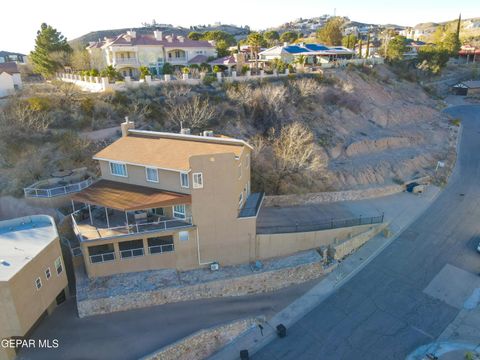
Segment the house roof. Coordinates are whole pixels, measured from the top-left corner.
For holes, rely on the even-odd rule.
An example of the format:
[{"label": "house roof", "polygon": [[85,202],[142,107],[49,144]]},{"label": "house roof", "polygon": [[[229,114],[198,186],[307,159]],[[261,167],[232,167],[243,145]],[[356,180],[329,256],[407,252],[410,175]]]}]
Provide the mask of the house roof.
[{"label": "house roof", "polygon": [[196,56],[189,60],[188,63],[189,64],[199,64],[206,63],[208,61],[208,57],[205,55],[196,55]]},{"label": "house roof", "polygon": [[21,218],[0,221],[0,281],[7,281],[11,278],[38,255],[42,251],[53,241],[58,238],[58,233],[54,221],[50,216],[44,215],[34,215]]},{"label": "house roof", "polygon": [[24,54],[11,52],[5,51],[0,51],[0,57],[8,56],[10,55],[19,56],[23,56],[23,57],[27,55]]},{"label": "house roof", "polygon": [[231,153],[236,156],[240,156],[245,146],[249,147],[251,146],[241,140],[226,138],[186,135],[135,130],[129,130],[128,136],[122,137],[96,154],[92,159],[99,160],[116,161],[130,164],[154,167],[164,169],[178,171],[189,171],[190,167],[189,159],[193,156]]},{"label": "house roof", "polygon": [[300,44],[284,46],[275,46],[264,51],[260,52],[260,55],[267,55],[271,56],[280,55],[283,53],[286,53],[294,55],[324,55],[347,54],[355,54],[352,50],[340,46],[334,47],[329,47],[322,44],[309,43],[307,44]]},{"label": "house roof", "polygon": [[233,65],[237,63],[237,62],[234,56],[232,55],[228,56],[227,56],[213,60],[214,61],[209,62],[210,65]]},{"label": "house roof", "polygon": [[[111,40],[107,41],[104,45],[124,45],[128,46],[149,45],[160,45],[166,48],[187,47],[205,47],[212,48],[214,47],[210,42],[206,41],[200,41],[192,40],[186,37],[184,37],[182,41],[179,37],[173,34],[171,35],[163,35],[162,40],[157,40],[153,34],[139,34],[137,33],[135,37],[131,37],[126,33],[124,33]],[[168,41],[168,37],[170,37],[172,41]]]},{"label": "house roof", "polygon": [[191,196],[187,194],[183,194],[141,186],[105,180],[100,180],[87,188],[71,196],[72,200],[88,204],[101,206],[122,211],[131,211],[168,206],[191,203]]},{"label": "house roof", "polygon": [[4,72],[5,72],[11,75],[19,72],[17,64],[14,62],[6,62],[4,63],[0,63],[0,74]]}]

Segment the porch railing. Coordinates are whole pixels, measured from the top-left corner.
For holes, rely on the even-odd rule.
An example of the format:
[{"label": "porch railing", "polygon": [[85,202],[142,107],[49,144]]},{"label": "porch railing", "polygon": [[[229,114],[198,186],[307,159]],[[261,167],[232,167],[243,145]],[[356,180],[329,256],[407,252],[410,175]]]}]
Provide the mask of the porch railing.
[{"label": "porch railing", "polygon": [[90,262],[93,263],[106,262],[115,260],[115,254],[114,252],[111,252],[107,253],[93,255],[90,255]]},{"label": "porch railing", "polygon": [[80,182],[63,186],[48,188],[40,188],[30,187],[24,188],[24,193],[25,197],[30,198],[48,198],[65,195],[71,193],[78,192],[90,186],[93,182],[92,178],[87,179]]},{"label": "porch railing", "polygon": [[85,224],[88,226],[92,227],[92,229],[81,228],[76,220],[76,215],[81,211],[85,211],[85,209],[81,209],[71,214],[74,231],[81,241],[90,240],[94,240],[102,238],[108,238],[146,232],[150,232],[167,231],[171,229],[189,227],[193,225],[192,217],[187,217],[184,219],[171,219],[152,222],[138,223],[138,222],[122,226],[110,227],[97,227],[93,225]]},{"label": "porch railing", "polygon": [[157,245],[149,246],[149,253],[151,254],[155,254],[174,251],[174,245],[172,244],[165,244],[163,245]]}]

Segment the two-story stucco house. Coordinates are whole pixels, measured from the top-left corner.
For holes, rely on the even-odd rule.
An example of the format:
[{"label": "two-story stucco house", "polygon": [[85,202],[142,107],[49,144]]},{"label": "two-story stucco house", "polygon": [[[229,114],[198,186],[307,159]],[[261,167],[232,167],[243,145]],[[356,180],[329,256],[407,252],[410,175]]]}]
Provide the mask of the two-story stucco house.
[{"label": "two-story stucco house", "polygon": [[183,270],[195,268],[214,263],[225,265],[244,263],[255,260],[256,218],[261,201],[261,194],[250,194],[250,170],[251,146],[242,140],[218,136],[205,132],[203,136],[135,130],[132,122],[122,123],[122,137],[95,155],[101,170],[101,179],[86,189],[72,196],[75,208],[84,207],[72,214],[74,230],[80,242],[88,276],[93,277],[125,272],[167,268]]},{"label": "two-story stucco house", "polygon": [[86,48],[90,55],[91,62],[91,66],[100,70],[104,68],[108,65],[112,65],[124,76],[138,77],[138,70],[141,65],[149,68],[152,74],[160,74],[165,63],[169,63],[173,65],[179,65],[200,64],[207,61],[208,57],[216,57],[217,53],[213,42],[191,40],[182,36],[173,35],[165,35],[160,31],[154,31],[153,34],[139,34],[135,31],[130,31],[111,39],[106,38],[103,41],[93,42]]}]

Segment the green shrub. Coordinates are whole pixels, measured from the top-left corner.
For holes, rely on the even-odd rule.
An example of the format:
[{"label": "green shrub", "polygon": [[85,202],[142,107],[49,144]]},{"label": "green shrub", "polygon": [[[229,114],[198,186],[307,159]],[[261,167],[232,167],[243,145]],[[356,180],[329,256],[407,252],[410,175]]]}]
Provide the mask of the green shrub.
[{"label": "green shrub", "polygon": [[458,118],[453,119],[451,120],[451,124],[458,127],[461,125],[461,120]]},{"label": "green shrub", "polygon": [[164,64],[162,69],[162,73],[165,74],[173,74],[173,70],[174,70],[172,65],[168,62]]},{"label": "green shrub", "polygon": [[208,86],[212,84],[217,81],[217,79],[215,75],[210,73],[208,75],[207,73],[203,79],[203,84]]}]

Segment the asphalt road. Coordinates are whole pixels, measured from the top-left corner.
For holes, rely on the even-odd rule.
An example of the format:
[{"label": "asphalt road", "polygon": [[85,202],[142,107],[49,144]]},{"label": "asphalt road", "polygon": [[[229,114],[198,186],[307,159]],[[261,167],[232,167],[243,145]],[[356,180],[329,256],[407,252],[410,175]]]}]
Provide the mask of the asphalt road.
[{"label": "asphalt road", "polygon": [[434,341],[457,315],[459,310],[438,299],[426,295],[423,291],[434,277],[448,264],[473,273],[480,273],[480,256],[474,249],[480,238],[480,106],[462,106],[447,109],[446,112],[461,119],[464,127],[457,169],[448,186],[426,212],[409,227],[376,258],[335,293],[289,329],[287,337],[274,340],[252,358],[256,360],[265,359],[356,359],[402,359],[419,346]]},{"label": "asphalt road", "polygon": [[21,351],[17,359],[40,360],[110,360],[130,360],[137,359],[171,343],[202,329],[244,318],[262,315],[270,317],[282,309],[317,283],[319,279],[293,286],[275,292],[248,296],[220,298],[177,303],[84,318],[77,317],[74,299],[70,299],[56,309],[52,315],[44,319],[31,335],[32,339],[59,339],[59,349],[30,349]]}]

